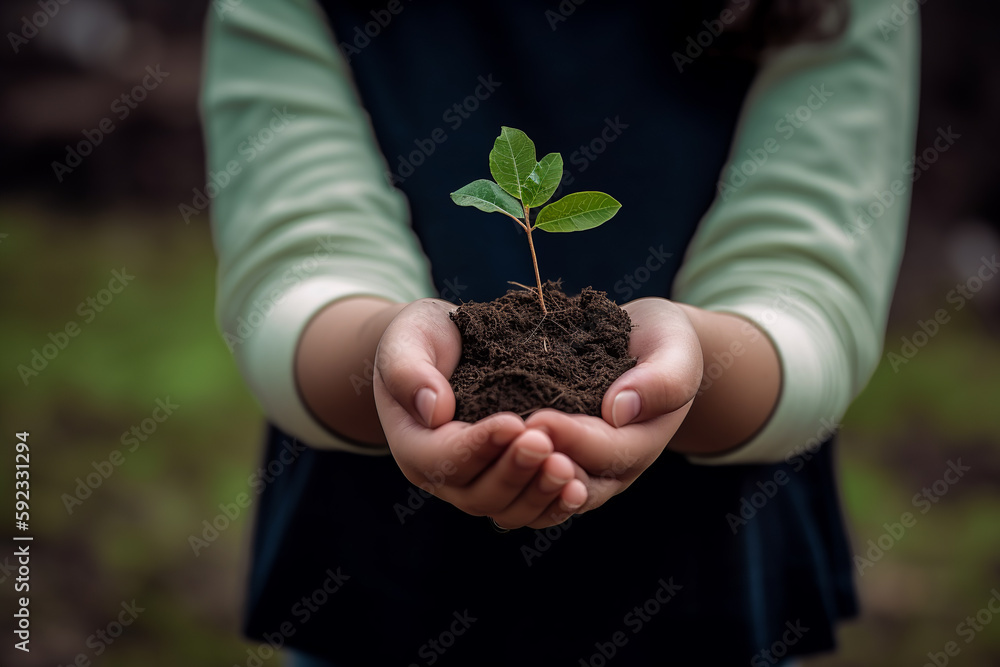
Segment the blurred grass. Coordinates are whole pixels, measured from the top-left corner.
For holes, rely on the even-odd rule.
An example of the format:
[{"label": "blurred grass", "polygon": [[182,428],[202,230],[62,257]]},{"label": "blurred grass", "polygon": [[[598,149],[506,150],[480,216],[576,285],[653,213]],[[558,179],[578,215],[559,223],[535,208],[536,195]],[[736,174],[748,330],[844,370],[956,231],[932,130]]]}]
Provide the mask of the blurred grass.
[{"label": "blurred grass", "polygon": [[[206,227],[186,225],[169,211],[152,221],[146,211],[117,211],[97,217],[57,218],[43,209],[10,205],[0,208],[0,231],[9,235],[0,242],[0,275],[8,289],[1,294],[3,364],[0,383],[4,429],[9,440],[15,431],[29,430],[32,449],[32,615],[35,621],[31,656],[17,655],[18,664],[52,664],[71,661],[77,653],[95,654],[85,639],[116,618],[121,602],[134,600],[146,610],[100,658],[100,664],[160,666],[234,664],[246,657],[238,632],[238,607],[242,597],[249,512],[195,558],[187,538],[246,486],[246,480],[257,460],[262,427],[257,409],[242,386],[231,357],[213,324],[214,257]],[[72,319],[82,331],[25,387],[16,370]],[[69,515],[62,499],[116,449],[123,451],[124,463]],[[78,304],[107,286],[114,269],[136,276],[88,325],[77,311]],[[122,434],[151,416],[157,399],[168,399],[180,407],[131,453],[120,441]],[[11,585],[0,586],[4,610],[13,608]],[[2,495],[10,498],[12,471],[2,473]],[[10,643],[5,641],[0,663],[12,664]]]},{"label": "blurred grass", "polygon": [[[214,259],[204,221],[186,227],[176,213],[121,210],[74,218],[35,206],[0,204],[0,273],[7,290],[0,292],[1,391],[4,437],[29,429],[32,449],[32,617],[35,621],[31,655],[17,655],[19,665],[66,664],[80,651],[94,657],[86,637],[116,618],[121,603],[133,600],[146,610],[98,660],[107,667],[245,664],[247,645],[237,636],[251,512],[247,512],[196,558],[187,539],[241,491],[258,460],[261,420],[214,325]],[[985,335],[970,308],[960,313],[897,374],[884,362],[843,423],[840,477],[856,553],[860,553],[906,510],[915,513],[918,522],[859,579],[865,615],[842,629],[840,654],[808,662],[821,667],[921,665],[948,641],[958,641],[962,652],[953,665],[1000,665],[1000,616],[966,645],[955,626],[987,604],[992,587],[1000,588],[1000,387],[1000,347]],[[123,433],[151,415],[156,400],[168,398],[181,406],[104,481],[71,515],[61,499],[117,448]],[[15,370],[70,320],[81,322],[81,333],[25,387]],[[913,495],[942,476],[950,460],[959,458],[973,469],[924,515],[912,506]],[[90,324],[82,324],[77,305],[106,286],[113,270],[124,268],[136,277]],[[887,352],[914,328],[902,321],[890,333]],[[0,605],[11,610],[12,585],[0,583]],[[11,497],[12,472],[0,473],[0,495]],[[0,649],[1,664],[13,664],[9,642]]]},{"label": "blurred grass", "polygon": [[[862,601],[862,616],[840,631],[841,650],[836,655],[807,661],[811,667],[924,665],[949,642],[956,642],[960,651],[948,664],[972,666],[1000,666],[1000,614],[973,636],[958,633],[957,626],[986,606],[994,588],[1000,589],[1000,387],[1000,346],[984,332],[972,307],[959,313],[908,362],[895,369],[884,359],[864,391],[845,416],[840,441],[841,486],[855,554],[867,558],[868,540],[876,540],[907,511],[917,522],[857,579]],[[933,485],[949,469],[949,460],[971,468],[935,503],[914,505],[914,496]],[[885,352],[899,352],[900,337],[913,335],[916,319],[890,323]],[[940,306],[929,304],[928,313]]]}]

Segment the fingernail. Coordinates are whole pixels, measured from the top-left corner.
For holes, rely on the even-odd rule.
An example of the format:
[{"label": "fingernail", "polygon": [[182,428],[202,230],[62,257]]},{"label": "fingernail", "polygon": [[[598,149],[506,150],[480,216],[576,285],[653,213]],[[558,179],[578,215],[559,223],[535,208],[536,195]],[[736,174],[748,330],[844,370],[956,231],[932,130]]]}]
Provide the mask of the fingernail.
[{"label": "fingernail", "polygon": [[519,467],[529,468],[537,466],[540,462],[546,458],[547,453],[529,449],[520,448],[515,454],[515,462]]},{"label": "fingernail", "polygon": [[565,509],[568,512],[572,514],[583,505],[586,500],[587,496],[586,491],[583,497],[580,501],[574,500],[570,501],[570,500],[563,499],[561,504]]},{"label": "fingernail", "polygon": [[420,416],[426,426],[430,428],[437,397],[436,392],[427,387],[423,387],[416,392],[415,401],[415,405]]},{"label": "fingernail", "polygon": [[552,493],[562,488],[570,480],[566,479],[561,479],[546,473],[543,477],[540,483],[539,488],[542,493]]},{"label": "fingernail", "polygon": [[612,421],[616,427],[621,427],[629,423],[638,416],[641,408],[641,401],[637,391],[630,389],[626,389],[619,393],[614,400],[612,408]]}]

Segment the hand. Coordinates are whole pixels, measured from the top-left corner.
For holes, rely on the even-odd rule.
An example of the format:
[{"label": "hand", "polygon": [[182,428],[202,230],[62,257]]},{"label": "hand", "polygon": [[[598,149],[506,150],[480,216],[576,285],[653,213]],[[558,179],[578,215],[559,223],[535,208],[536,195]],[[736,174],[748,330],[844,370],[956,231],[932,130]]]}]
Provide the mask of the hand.
[{"label": "hand", "polygon": [[574,461],[576,478],[586,486],[587,500],[576,513],[595,509],[626,489],[656,460],[684,421],[702,381],[703,361],[699,337],[684,310],[666,299],[646,298],[633,301],[623,306],[633,320],[629,353],[638,359],[637,365],[618,378],[606,391],[602,404],[602,418],[584,415],[572,415],[549,409],[538,411],[526,420],[527,428],[546,433],[556,451],[569,456]]},{"label": "hand", "polygon": [[552,440],[543,432],[527,429],[523,420],[513,413],[498,413],[473,424],[454,421],[455,399],[448,381],[461,356],[461,336],[447,314],[455,307],[443,300],[424,299],[404,307],[384,331],[375,357],[374,392],[379,418],[391,451],[406,479],[471,515],[490,515],[501,527],[545,527],[559,522],[551,516],[567,516],[584,503],[587,494],[582,482],[576,479],[575,468],[568,455],[555,453]]}]

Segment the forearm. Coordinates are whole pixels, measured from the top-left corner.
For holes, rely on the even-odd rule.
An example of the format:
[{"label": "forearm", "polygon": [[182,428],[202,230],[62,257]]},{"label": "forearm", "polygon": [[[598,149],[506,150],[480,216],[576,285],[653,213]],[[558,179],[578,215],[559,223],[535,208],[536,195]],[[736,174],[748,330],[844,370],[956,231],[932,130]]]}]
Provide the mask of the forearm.
[{"label": "forearm", "polygon": [[706,456],[723,453],[749,441],[771,417],[781,391],[781,365],[776,351],[769,338],[748,320],[731,314],[709,311],[678,303],[690,319],[700,339],[704,362],[703,381],[686,419],[668,446],[672,450],[691,455]]},{"label": "forearm", "polygon": [[[916,15],[887,40],[877,23],[891,8],[891,0],[851,0],[851,21],[841,38],[776,50],[765,58],[747,96],[727,166],[718,184],[719,195],[699,225],[671,291],[674,299],[720,312],[734,313],[753,321],[772,340],[782,367],[780,398],[751,441],[730,454],[690,458],[698,464],[748,464],[778,462],[838,422],[879,363],[882,339],[905,234],[908,203],[906,166],[912,155],[917,103],[919,22]],[[723,396],[754,400],[763,398],[754,391],[725,391],[736,378],[763,394],[766,384],[740,371],[754,355],[743,355],[696,400],[688,432],[701,432],[698,414],[724,414],[713,409]],[[858,215],[885,191],[897,192],[904,190],[880,215],[877,224],[860,227]],[[822,105],[805,124],[788,133],[775,129],[803,103]],[[750,176],[739,172],[745,158],[766,144],[777,148]]]},{"label": "forearm", "polygon": [[320,422],[342,437],[359,442],[382,446],[386,441],[375,407],[371,380],[376,349],[387,326],[405,305],[373,297],[354,297],[334,302],[319,312],[307,325],[299,341],[295,356],[296,384],[304,402]]}]

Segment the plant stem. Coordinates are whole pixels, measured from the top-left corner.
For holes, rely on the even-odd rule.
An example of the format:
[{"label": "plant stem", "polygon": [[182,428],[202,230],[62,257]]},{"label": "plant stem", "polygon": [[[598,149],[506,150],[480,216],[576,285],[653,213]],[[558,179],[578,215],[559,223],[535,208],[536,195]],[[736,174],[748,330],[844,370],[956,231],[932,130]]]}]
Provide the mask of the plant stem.
[{"label": "plant stem", "polygon": [[543,316],[547,315],[547,310],[545,306],[541,281],[535,252],[531,235],[532,227],[529,220],[529,212],[530,210],[528,206],[524,206],[526,230],[529,247],[531,254],[536,281],[538,289],[538,294]]},{"label": "plant stem", "polygon": [[525,231],[527,232],[528,228],[523,221],[516,217],[504,211],[503,213],[512,219],[516,223]]}]

